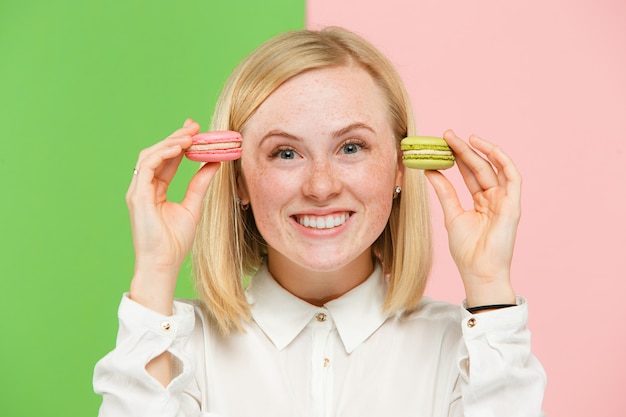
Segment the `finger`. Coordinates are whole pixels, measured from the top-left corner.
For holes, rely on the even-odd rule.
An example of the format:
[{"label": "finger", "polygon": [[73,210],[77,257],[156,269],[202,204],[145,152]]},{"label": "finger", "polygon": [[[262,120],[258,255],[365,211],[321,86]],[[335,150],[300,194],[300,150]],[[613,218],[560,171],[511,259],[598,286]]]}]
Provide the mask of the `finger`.
[{"label": "finger", "polygon": [[132,202],[132,197],[138,195],[138,190],[141,191],[141,199],[149,198],[150,201],[155,201],[158,189],[153,183],[160,165],[165,161],[176,156],[181,153],[181,146],[177,144],[169,147],[164,147],[162,143],[141,151],[137,160],[130,185],[126,194],[126,201],[129,206]]},{"label": "finger", "polygon": [[446,225],[450,223],[450,222],[464,211],[462,207],[455,189],[448,179],[439,171],[425,171],[425,175],[433,187],[443,210]]},{"label": "finger", "polygon": [[466,186],[472,195],[483,191],[483,189],[469,166],[460,158],[456,157],[455,162],[460,172],[464,182]]},{"label": "finger", "polygon": [[470,137],[470,143],[487,156],[497,170],[500,189],[504,190],[503,196],[505,197],[500,202],[500,214],[503,221],[508,221],[512,224],[517,224],[521,214],[521,191],[522,179],[520,174],[512,159],[499,147],[487,141],[476,136]]},{"label": "finger", "polygon": [[141,171],[144,161],[148,160],[155,155],[159,155],[162,151],[176,146],[177,145],[184,149],[188,148],[190,145],[192,140],[192,136],[199,132],[199,125],[191,119],[187,119],[185,122],[183,127],[175,131],[165,139],[141,151],[139,155],[138,160],[135,167],[135,171]]},{"label": "finger", "polygon": [[196,220],[199,220],[202,202],[210,184],[210,183],[221,164],[218,162],[204,164],[192,178],[189,184],[185,195],[181,204],[183,206],[189,211]]},{"label": "finger", "polygon": [[131,183],[127,195],[127,200],[129,204],[138,205],[145,203],[153,204],[157,202],[162,201],[166,198],[167,187],[171,181],[173,175],[169,176],[164,176],[159,174],[164,165],[172,164],[177,167],[182,157],[182,149],[179,144],[166,148],[160,148],[158,152],[152,152],[146,157],[140,157],[139,172]]},{"label": "finger", "polygon": [[200,125],[196,122],[189,118],[184,121],[183,127],[182,127],[173,132],[168,137],[188,136],[186,135],[192,136],[198,133],[200,129]]},{"label": "finger", "polygon": [[521,197],[522,177],[511,158],[507,155],[497,146],[492,152],[494,163],[498,168],[498,174],[503,187],[505,188],[507,198],[513,206],[520,210],[521,204]]},{"label": "finger", "polygon": [[[179,145],[182,150],[186,149],[191,145],[193,135],[197,134],[200,128],[199,124],[195,123],[192,119],[188,118],[184,123],[183,127],[175,132],[166,143],[173,142],[171,146]],[[155,177],[169,185],[178,169],[183,157],[183,153],[179,153],[177,156],[164,162],[162,166],[155,171]]]},{"label": "finger", "polygon": [[192,141],[192,137],[199,132],[200,125],[187,118],[184,127],[180,128],[173,132],[163,140],[145,149],[141,152],[138,160],[138,164],[141,164],[142,160],[148,158],[154,153],[158,153],[164,149],[177,145],[180,145],[183,150],[189,147]]},{"label": "finger", "polygon": [[184,155],[184,152],[182,147],[178,145],[173,145],[170,150],[176,156],[163,160],[162,163],[154,170],[154,179],[159,181],[159,185],[164,185],[167,187],[172,181],[179,167],[181,162]]},{"label": "finger", "polygon": [[521,183],[521,176],[512,159],[499,147],[473,134],[470,138],[470,143],[477,149],[486,155],[486,156],[496,169],[498,173],[499,181],[500,185],[505,186],[510,182]]},{"label": "finger", "polygon": [[469,191],[473,195],[476,193],[483,191],[482,187],[470,168],[461,156],[461,149],[468,148],[467,152],[475,152],[470,148],[468,147],[466,143],[459,138],[452,130],[449,130],[444,133],[444,137],[455,153],[455,162]]},{"label": "finger", "polygon": [[495,167],[498,173],[498,179],[499,185],[505,189],[507,197],[515,206],[521,205],[521,186],[522,180],[521,175],[512,159],[499,147],[477,136],[473,135],[470,139],[471,144],[485,154]]},{"label": "finger", "polygon": [[444,133],[444,138],[453,150],[457,164],[458,165],[467,187],[472,195],[495,186],[498,184],[497,176],[491,164],[477,153],[468,143],[460,139],[451,129]]},{"label": "finger", "polygon": [[[181,150],[190,147],[192,140],[192,136],[199,132],[200,126],[189,118],[184,121],[183,127],[173,132],[165,139],[141,151],[135,166],[129,188],[126,194],[126,201],[129,206],[135,201],[155,201],[155,198],[163,198],[172,179],[182,159]],[[154,178],[158,179],[157,185],[152,188]],[[143,190],[138,198],[137,187]],[[152,197],[147,194],[152,192]]]}]

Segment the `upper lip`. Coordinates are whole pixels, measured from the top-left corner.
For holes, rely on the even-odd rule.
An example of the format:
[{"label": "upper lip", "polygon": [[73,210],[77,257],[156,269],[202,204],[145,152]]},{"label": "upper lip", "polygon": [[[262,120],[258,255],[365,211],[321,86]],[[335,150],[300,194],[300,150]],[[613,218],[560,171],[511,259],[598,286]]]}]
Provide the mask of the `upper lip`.
[{"label": "upper lip", "polygon": [[300,211],[292,214],[293,217],[312,216],[321,216],[338,215],[346,213],[350,214],[350,215],[354,213],[354,211],[346,209],[336,208],[330,209],[326,208],[324,209],[312,209],[304,211]]}]

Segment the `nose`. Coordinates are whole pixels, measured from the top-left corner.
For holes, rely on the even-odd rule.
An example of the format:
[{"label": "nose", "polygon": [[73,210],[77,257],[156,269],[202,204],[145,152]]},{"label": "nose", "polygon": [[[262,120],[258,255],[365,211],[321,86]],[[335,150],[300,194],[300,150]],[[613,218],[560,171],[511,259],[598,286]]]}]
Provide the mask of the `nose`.
[{"label": "nose", "polygon": [[314,200],[321,201],[327,200],[339,194],[342,188],[342,183],[337,169],[327,160],[312,161],[305,175],[302,190],[304,195]]}]

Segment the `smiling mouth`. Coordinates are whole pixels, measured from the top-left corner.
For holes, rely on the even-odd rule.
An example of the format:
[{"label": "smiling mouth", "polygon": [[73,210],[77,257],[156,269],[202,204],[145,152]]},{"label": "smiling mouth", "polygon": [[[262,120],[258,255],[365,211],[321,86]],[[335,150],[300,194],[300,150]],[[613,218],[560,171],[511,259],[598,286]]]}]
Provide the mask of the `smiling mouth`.
[{"label": "smiling mouth", "polygon": [[350,216],[350,213],[339,214],[322,216],[305,215],[301,216],[295,216],[296,221],[301,225],[305,227],[317,229],[328,229],[340,226],[345,223]]}]

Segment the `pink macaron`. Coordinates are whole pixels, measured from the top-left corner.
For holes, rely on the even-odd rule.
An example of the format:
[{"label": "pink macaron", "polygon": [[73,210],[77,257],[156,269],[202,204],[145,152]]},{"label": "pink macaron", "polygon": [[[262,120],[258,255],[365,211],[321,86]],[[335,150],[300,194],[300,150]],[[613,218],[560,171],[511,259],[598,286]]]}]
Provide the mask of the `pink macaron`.
[{"label": "pink macaron", "polygon": [[238,132],[232,131],[215,131],[211,132],[205,132],[194,135],[192,144],[185,152],[185,156],[191,160],[201,162],[216,162],[236,160],[240,157],[242,152],[241,145],[242,137]]}]

